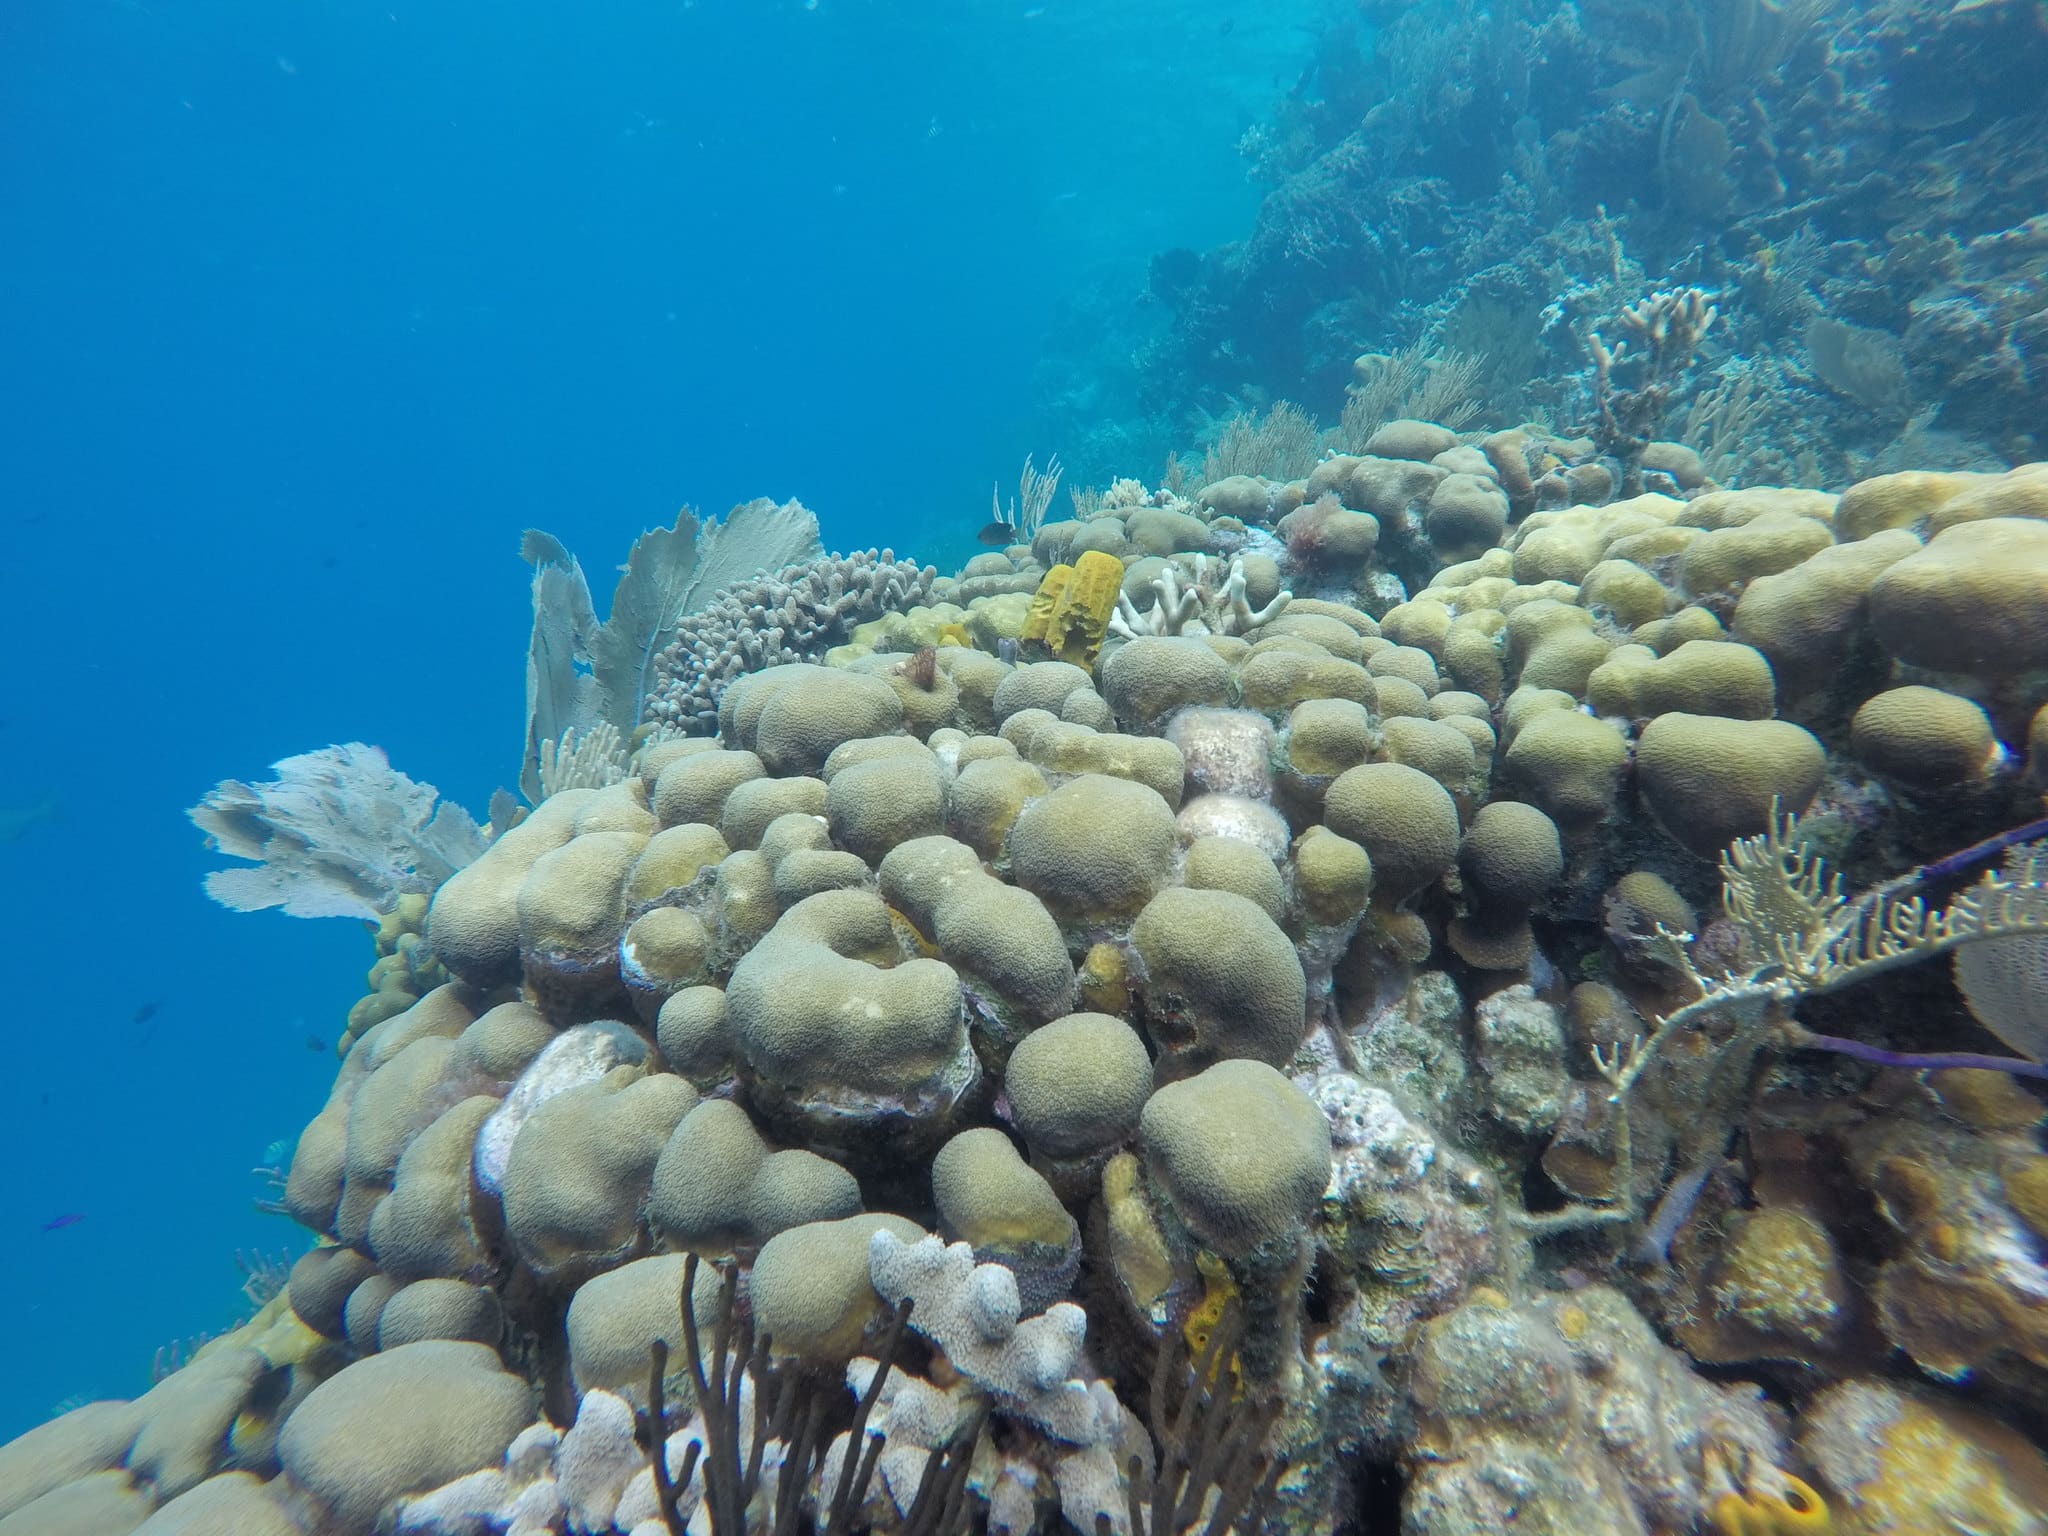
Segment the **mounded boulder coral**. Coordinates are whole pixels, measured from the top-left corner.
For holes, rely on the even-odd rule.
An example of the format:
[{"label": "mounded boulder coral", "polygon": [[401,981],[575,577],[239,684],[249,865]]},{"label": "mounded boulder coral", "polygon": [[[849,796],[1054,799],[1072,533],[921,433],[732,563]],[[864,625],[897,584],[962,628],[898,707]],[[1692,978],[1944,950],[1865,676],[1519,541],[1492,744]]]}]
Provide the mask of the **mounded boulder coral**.
[{"label": "mounded boulder coral", "polygon": [[1297,838],[1291,851],[1292,890],[1302,917],[1309,925],[1326,929],[1347,928],[1359,920],[1373,891],[1373,868],[1370,857],[1361,845],[1318,824]]},{"label": "mounded boulder coral", "polygon": [[1782,720],[1740,720],[1674,712],[1656,717],[1644,728],[1637,746],[1637,779],[1645,805],[1669,835],[1696,854],[1712,857],[1733,840],[1767,828],[1775,804],[1782,813],[1797,814],[1811,802],[1825,772],[1825,752],[1819,740],[1803,728]]},{"label": "mounded boulder coral", "polygon": [[876,1232],[887,1232],[906,1243],[916,1243],[926,1235],[922,1229],[901,1217],[885,1214],[865,1214],[834,1221],[809,1223],[782,1231],[764,1245],[750,1273],[749,1292],[757,1331],[770,1339],[777,1353],[823,1362],[842,1363],[860,1351],[868,1332],[885,1314],[870,1275],[871,1244]]},{"label": "mounded boulder coral", "polygon": [[441,1278],[458,1279],[481,1278],[492,1269],[487,1247],[479,1231],[480,1215],[474,1205],[473,1159],[477,1136],[501,1101],[489,1095],[475,1095],[449,1108],[407,1146],[396,1167],[391,1192],[378,1202],[367,1225],[367,1244],[384,1271],[408,1279]]},{"label": "mounded boulder coral", "polygon": [[1977,483],[1981,477],[1965,472],[1900,471],[1871,477],[1855,483],[1842,493],[1836,509],[1834,524],[1841,538],[1862,541],[1881,531],[1907,528],[1924,520],[1960,492]]},{"label": "mounded boulder coral", "polygon": [[[162,1505],[135,1530],[141,1536],[266,1536],[302,1536],[302,1527],[272,1486],[247,1471],[230,1471],[210,1478]],[[117,1526],[103,1524],[93,1527],[94,1536],[110,1536]]]},{"label": "mounded boulder coral", "polygon": [[651,807],[664,828],[695,824],[717,826],[727,798],[740,784],[766,776],[767,769],[755,752],[716,748],[674,760],[661,769],[650,794]]},{"label": "mounded boulder coral", "polygon": [[669,1243],[713,1258],[740,1248],[755,1249],[783,1229],[811,1221],[832,1220],[858,1214],[862,1207],[859,1185],[842,1167],[804,1148],[773,1150],[740,1105],[728,1099],[700,1102],[676,1124],[653,1169],[648,1204],[649,1220]]},{"label": "mounded boulder coral", "polygon": [[[678,1367],[687,1360],[680,1302],[686,1259],[682,1254],[661,1254],[635,1260],[587,1279],[570,1300],[565,1323],[570,1367],[578,1392],[606,1389],[640,1401],[648,1384],[650,1350],[657,1339],[666,1343]],[[716,1266],[699,1265],[692,1301],[699,1319],[714,1317],[721,1280]]]},{"label": "mounded boulder coral", "polygon": [[543,1102],[527,1117],[512,1145],[505,1167],[502,1192],[506,1235],[516,1253],[542,1276],[579,1277],[629,1257],[642,1240],[642,1214],[654,1165],[674,1128],[699,1098],[687,1082],[671,1074],[639,1075],[639,1068],[619,1068],[598,1081],[566,1089]]},{"label": "mounded boulder coral", "polygon": [[1124,734],[1051,718],[1041,711],[1021,711],[1002,728],[1028,762],[1057,777],[1101,773],[1150,787],[1171,806],[1179,804],[1185,771],[1182,755],[1173,743],[1156,736]]},{"label": "mounded boulder coral", "polygon": [[731,851],[713,825],[693,822],[668,826],[651,836],[627,876],[624,893],[629,910],[664,898],[693,886],[705,870],[715,867]]},{"label": "mounded boulder coral", "polygon": [[1774,714],[1775,686],[1772,668],[1761,652],[1747,645],[1726,641],[1692,640],[1660,656],[1640,646],[1617,648],[1587,679],[1587,699],[1602,714],[1647,717],[1674,711],[1764,720]]},{"label": "mounded boulder coral", "polygon": [[1583,694],[1592,673],[1608,659],[1613,646],[1596,628],[1593,614],[1568,601],[1552,598],[1539,598],[1518,605],[1506,616],[1507,658],[1514,670],[1518,686],[1559,690],[1577,697]]},{"label": "mounded boulder coral", "polygon": [[343,1337],[343,1313],[350,1293],[378,1268],[367,1255],[353,1248],[322,1245],[310,1249],[292,1265],[285,1293],[293,1313],[308,1327],[333,1340]]},{"label": "mounded boulder coral", "polygon": [[1819,519],[1794,512],[1768,512],[1742,523],[1711,529],[1687,545],[1678,565],[1681,588],[1689,597],[1740,592],[1748,582],[1791,568],[1834,542],[1830,526]]},{"label": "mounded boulder coral", "polygon": [[578,811],[597,791],[581,790],[560,792],[542,803],[526,819],[497,838],[476,860],[454,874],[437,889],[427,917],[427,937],[439,959],[454,974],[477,988],[504,985],[519,978],[521,937],[518,903],[520,888],[537,859],[571,839]]},{"label": "mounded boulder coral", "polygon": [[1441,681],[1433,658],[1428,651],[1415,647],[1396,644],[1375,649],[1364,664],[1377,683],[1391,678],[1410,682],[1426,696],[1439,692]]},{"label": "mounded boulder coral", "polygon": [[724,994],[721,988],[708,985],[685,988],[664,1001],[655,1022],[657,1039],[667,1068],[687,1079],[701,1091],[718,1088],[733,1077],[732,1041]]},{"label": "mounded boulder coral", "polygon": [[346,1341],[357,1354],[367,1354],[376,1352],[379,1326],[383,1310],[402,1287],[400,1282],[387,1274],[377,1273],[372,1275],[352,1291],[343,1312],[343,1330]]},{"label": "mounded boulder coral", "polygon": [[902,701],[884,678],[837,668],[795,664],[775,667],[740,678],[727,688],[720,710],[720,733],[730,744],[756,752],[769,773],[780,775],[816,775],[836,746],[859,738],[878,736],[899,729],[905,716]]},{"label": "mounded boulder coral", "polygon": [[884,859],[880,873],[881,892],[894,910],[909,918],[960,976],[977,1024],[997,1041],[1006,1043],[1029,1029],[1067,1011],[1072,1005],[1077,978],[1058,925],[1035,895],[987,874],[971,847],[945,837],[926,837],[905,843]]},{"label": "mounded boulder coral", "polygon": [[833,774],[827,783],[826,816],[833,841],[872,865],[878,865],[891,849],[914,838],[944,831],[946,786],[935,757],[926,750],[919,756],[889,756],[856,763]]},{"label": "mounded boulder coral", "polygon": [[1780,689],[1795,696],[1822,685],[1845,660],[1854,641],[1866,628],[1870,587],[1886,569],[1920,550],[1920,541],[1910,533],[1893,528],[1854,542],[1827,546],[1790,569],[1751,581],[1737,602],[1730,625],[1733,638],[1758,648],[1769,660]]},{"label": "mounded boulder coral", "polygon": [[1563,873],[1564,859],[1556,825],[1538,808],[1513,801],[1496,801],[1480,808],[1460,846],[1458,861],[1471,897],[1468,911],[1452,921],[1447,936],[1452,949],[1469,964],[1488,970],[1512,970],[1528,964],[1534,943],[1527,918]]},{"label": "mounded boulder coral", "polygon": [[1158,794],[1140,785],[1101,775],[1084,775],[1025,805],[1008,840],[1012,875],[1018,884],[1038,897],[1067,930],[1115,924],[1133,918],[1171,876],[1178,844],[1173,813]]},{"label": "mounded boulder coral", "polygon": [[832,847],[832,835],[820,817],[797,813],[788,813],[775,817],[761,833],[758,851],[769,867],[774,902],[783,909],[822,891],[862,887],[872,880],[868,865],[856,854]]},{"label": "mounded boulder coral", "polygon": [[642,1022],[654,1022],[667,998],[685,988],[707,982],[715,963],[716,937],[696,912],[677,907],[659,906],[635,918],[619,940],[619,975]]},{"label": "mounded boulder coral", "polygon": [[337,1531],[369,1531],[392,1502],[497,1463],[513,1439],[532,1419],[532,1397],[525,1381],[503,1370],[495,1351],[475,1343],[433,1339],[360,1359],[313,1389],[287,1419],[278,1443],[278,1457],[293,1486],[326,1512]]},{"label": "mounded boulder coral", "polygon": [[1364,446],[1364,455],[1427,462],[1456,446],[1459,441],[1455,432],[1436,423],[1410,418],[1397,418],[1381,425],[1371,434]]},{"label": "mounded boulder coral", "polygon": [[1227,1060],[1152,1094],[1140,1118],[1140,1143],[1147,1173],[1173,1212],[1197,1240],[1228,1259],[1296,1238],[1316,1212],[1330,1177],[1332,1152],[1329,1124],[1317,1105],[1272,1067],[1257,1061]]},{"label": "mounded boulder coral", "polygon": [[725,994],[734,1046],[754,1087],[802,1112],[905,1115],[919,1119],[945,1112],[979,1075],[967,1040],[958,975],[942,961],[904,957],[887,908],[878,894],[843,889],[811,896],[785,912],[772,929],[733,969]]},{"label": "mounded boulder coral", "polygon": [[1192,636],[1145,636],[1126,642],[1103,662],[1101,669],[1103,693],[1116,717],[1127,731],[1154,732],[1174,711],[1194,705],[1223,705],[1231,702],[1232,684],[1229,666],[1207,643]]},{"label": "mounded boulder coral", "polygon": [[727,798],[717,827],[720,834],[734,850],[759,850],[768,828],[782,817],[793,815],[822,818],[827,814],[828,787],[822,779],[805,775],[754,779],[737,786]]},{"label": "mounded boulder coral", "polygon": [[1472,736],[1445,722],[1412,717],[1397,717],[1384,722],[1382,733],[1382,754],[1386,761],[1416,768],[1455,793],[1470,790],[1478,770],[1478,754]]},{"label": "mounded boulder coral", "polygon": [[1989,518],[2017,518],[2048,519],[2048,463],[2034,462],[2017,465],[2002,473],[1967,476],[1967,482],[1928,511],[1926,519],[1930,533],[1937,534],[1958,523]]},{"label": "mounded boulder coral", "polygon": [[1444,786],[1419,769],[1395,763],[1371,763],[1347,770],[1330,785],[1325,797],[1324,822],[1331,830],[1361,845],[1371,858],[1375,897],[1392,905],[1415,895],[1451,868],[1456,858],[1460,832],[1457,806]]},{"label": "mounded boulder coral", "polygon": [[59,1485],[0,1521],[0,1536],[126,1536],[148,1519],[154,1507],[148,1493],[129,1478],[125,1471],[112,1470],[92,1473]]},{"label": "mounded boulder coral", "polygon": [[1088,670],[1064,661],[1041,661],[1016,666],[1006,675],[995,691],[992,702],[993,715],[998,725],[1024,709],[1041,709],[1058,716],[1069,697],[1078,693],[1094,693],[1094,684]]},{"label": "mounded boulder coral", "polygon": [[578,1025],[556,1036],[534,1056],[477,1132],[473,1154],[473,1173],[480,1190],[493,1195],[500,1193],[512,1147],[529,1117],[545,1102],[570,1088],[602,1081],[620,1067],[637,1067],[647,1059],[646,1042],[625,1024],[606,1020]]},{"label": "mounded boulder coral", "polygon": [[1083,1011],[1057,1019],[1028,1035],[1012,1052],[1004,1077],[1013,1120],[1041,1171],[1091,1159],[1125,1143],[1134,1133],[1154,1086],[1152,1062],[1138,1033],[1120,1016]]},{"label": "mounded boulder coral", "polygon": [[495,1290],[456,1279],[432,1278],[409,1283],[394,1294],[378,1314],[377,1349],[386,1351],[428,1339],[464,1340],[496,1348],[504,1334],[504,1310]]},{"label": "mounded boulder coral", "polygon": [[1956,524],[1934,538],[1922,549],[1887,567],[1870,586],[1870,611],[1879,639],[1890,653],[1903,662],[1935,670],[2002,677],[2048,666],[2048,521],[1996,518]]},{"label": "mounded boulder coral", "polygon": [[1578,712],[1567,696],[1553,703],[1541,699],[1518,724],[1510,702],[1508,741],[1503,759],[1503,787],[1539,806],[1570,835],[1585,836],[1614,809],[1622,773],[1629,759],[1626,737],[1613,725]]},{"label": "mounded boulder coral", "polygon": [[545,1011],[553,1016],[601,1006],[619,986],[618,940],[624,912],[624,887],[628,873],[646,847],[647,835],[633,830],[584,832],[539,856],[521,885],[517,901],[522,969]]},{"label": "mounded boulder coral", "polygon": [[1194,889],[1223,890],[1249,899],[1277,923],[1284,919],[1286,910],[1286,886],[1272,855],[1263,847],[1235,836],[1213,835],[1197,837],[1187,848],[1182,869],[1183,884]]},{"label": "mounded boulder coral", "polygon": [[316,1127],[338,1115],[339,1146],[309,1126],[295,1154],[286,1192],[288,1208],[312,1225],[354,1244],[365,1240],[375,1207],[391,1190],[399,1160],[412,1139],[432,1123],[447,1098],[451,1065],[457,1056],[455,1038],[470,1021],[469,1009],[446,987],[367,1033],[352,1050]]},{"label": "mounded boulder coral", "polygon": [[1025,1163],[1010,1138],[999,1130],[983,1127],[963,1131],[949,1140],[934,1157],[930,1176],[941,1227],[949,1240],[970,1243],[979,1259],[1001,1261],[1016,1273],[1032,1311],[1058,1300],[1071,1283],[1079,1254],[1079,1234],[1075,1223],[1044,1176]]},{"label": "mounded boulder coral", "polygon": [[1161,891],[1142,911],[1132,928],[1131,944],[1142,968],[1141,988],[1146,1025],[1164,1056],[1178,1072],[1195,1071],[1223,1058],[1244,1057],[1279,1066],[1289,1062],[1305,1031],[1306,984],[1299,957],[1287,935],[1254,902],[1230,892],[1177,886]]},{"label": "mounded boulder coral", "polygon": [[1580,583],[1580,602],[1589,609],[1610,613],[1617,624],[1632,628],[1662,618],[1674,601],[1673,594],[1649,571],[1631,560],[1607,559],[1591,568]]},{"label": "mounded boulder coral", "polygon": [[1050,787],[1039,768],[1017,756],[978,759],[964,764],[946,788],[945,830],[974,849],[982,858],[992,860],[1000,856],[1014,823],[1027,802],[1047,793]]},{"label": "mounded boulder coral", "polygon": [[1498,543],[1505,529],[1509,511],[1508,498],[1491,476],[1453,471],[1432,491],[1423,522],[1429,541],[1442,557],[1451,561],[1472,558]]},{"label": "mounded boulder coral", "polygon": [[1384,713],[1386,704],[1371,674],[1361,665],[1330,654],[1320,646],[1282,639],[1261,641],[1237,672],[1241,705],[1279,719],[1304,701],[1316,699],[1345,699],[1368,707],[1378,705]]},{"label": "mounded boulder coral", "polygon": [[1289,715],[1284,750],[1288,770],[1306,780],[1327,780],[1370,759],[1374,745],[1369,712],[1356,701],[1340,699],[1310,699],[1298,704]]},{"label": "mounded boulder coral", "polygon": [[1974,701],[1937,689],[1912,684],[1878,693],[1858,708],[1851,723],[1851,747],[1857,758],[1871,769],[1905,785],[1925,789],[1966,785],[1981,781],[1999,760],[2000,748],[1988,716]]},{"label": "mounded boulder coral", "polygon": [[1380,520],[1369,513],[1343,506],[1334,495],[1323,495],[1287,513],[1276,526],[1295,568],[1333,573],[1360,571],[1372,562],[1381,534]]}]

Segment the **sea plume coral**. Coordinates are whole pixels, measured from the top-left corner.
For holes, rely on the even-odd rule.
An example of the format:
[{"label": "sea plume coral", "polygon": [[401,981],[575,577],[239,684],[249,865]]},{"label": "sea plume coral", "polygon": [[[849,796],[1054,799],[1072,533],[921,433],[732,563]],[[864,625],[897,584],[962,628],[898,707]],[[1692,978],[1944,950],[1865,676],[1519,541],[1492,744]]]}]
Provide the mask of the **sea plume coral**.
[{"label": "sea plume coral", "polygon": [[[1658,928],[1668,961],[1700,989],[1698,997],[1664,1016],[1648,1038],[1595,1061],[1619,1101],[1670,1035],[1720,1009],[1764,1009],[1849,984],[1888,969],[1968,946],[2048,935],[2048,823],[2033,822],[1851,899],[1836,874],[1798,838],[1798,819],[1774,810],[1769,831],[1734,841],[1722,856],[1723,906],[1742,939],[1743,957],[1727,974],[1703,975],[1687,948],[1693,937]],[[1784,1031],[1793,1045],[1830,1050],[1880,1065],[1910,1068],[1991,1067],[2032,1076],[2048,1076],[2041,1062],[1966,1054],[1906,1055],[1848,1039],[1818,1035],[1788,1021]],[[1934,910],[1917,887],[2008,849],[2004,865]],[[2005,1043],[2030,1053],[2041,1042],[2016,1029]]]},{"label": "sea plume coral", "polygon": [[224,780],[186,814],[207,836],[209,846],[229,856],[255,861],[258,867],[217,870],[205,876],[205,887],[216,902],[240,912],[275,907],[297,917],[351,916],[374,922],[404,894],[429,892],[484,851],[486,836],[465,810],[390,766],[381,748],[350,742],[287,758],[272,765],[276,778],[260,784]]}]

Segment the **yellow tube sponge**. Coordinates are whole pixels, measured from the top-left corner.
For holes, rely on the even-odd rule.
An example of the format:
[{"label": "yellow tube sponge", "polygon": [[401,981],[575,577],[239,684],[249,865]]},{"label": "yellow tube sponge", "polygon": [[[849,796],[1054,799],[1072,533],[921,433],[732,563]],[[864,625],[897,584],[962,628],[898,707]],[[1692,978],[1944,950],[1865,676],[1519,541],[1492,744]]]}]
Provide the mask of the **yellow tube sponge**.
[{"label": "yellow tube sponge", "polygon": [[1061,659],[1084,666],[1098,653],[1123,582],[1124,568],[1121,559],[1100,550],[1090,550],[1082,553],[1073,565],[1056,564],[1046,574],[1032,598],[1021,635],[1023,641],[1041,641]]}]

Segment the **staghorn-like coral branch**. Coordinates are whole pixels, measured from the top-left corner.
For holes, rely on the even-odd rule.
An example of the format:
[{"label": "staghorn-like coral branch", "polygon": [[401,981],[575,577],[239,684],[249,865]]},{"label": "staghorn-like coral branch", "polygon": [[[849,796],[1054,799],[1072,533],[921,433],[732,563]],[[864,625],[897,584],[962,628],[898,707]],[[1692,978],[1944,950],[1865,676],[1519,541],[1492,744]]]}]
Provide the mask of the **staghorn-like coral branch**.
[{"label": "staghorn-like coral branch", "polygon": [[1109,629],[1126,639],[1149,635],[1241,635],[1279,616],[1292,599],[1291,591],[1282,591],[1262,607],[1254,609],[1249,602],[1242,557],[1233,558],[1220,588],[1211,584],[1207,555],[1194,556],[1194,584],[1183,589],[1175,564],[1169,563],[1152,584],[1158,599],[1150,610],[1140,613],[1125,594],[1118,594],[1117,611],[1109,621]]}]

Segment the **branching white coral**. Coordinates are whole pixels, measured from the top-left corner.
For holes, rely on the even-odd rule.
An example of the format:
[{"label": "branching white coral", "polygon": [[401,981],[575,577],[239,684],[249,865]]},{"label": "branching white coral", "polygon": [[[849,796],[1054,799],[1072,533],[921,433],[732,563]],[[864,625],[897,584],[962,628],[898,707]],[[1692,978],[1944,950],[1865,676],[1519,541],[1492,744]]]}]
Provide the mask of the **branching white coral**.
[{"label": "branching white coral", "polygon": [[935,1236],[908,1244],[885,1230],[876,1232],[870,1244],[870,1272],[876,1291],[893,1304],[912,1297],[911,1327],[940,1346],[953,1366],[1009,1414],[1028,1421],[1067,1444],[1086,1446],[1114,1436],[1120,1420],[1109,1383],[1083,1378],[1086,1313],[1073,1303],[1059,1302],[1042,1314],[1023,1319],[1014,1273],[1000,1264],[976,1264],[970,1244],[945,1245]]},{"label": "branching white coral", "polygon": [[1151,584],[1158,598],[1152,608],[1142,613],[1121,593],[1108,628],[1127,639],[1146,635],[1240,635],[1279,616],[1293,598],[1290,591],[1282,590],[1267,604],[1254,610],[1248,602],[1242,557],[1233,558],[1221,588],[1210,586],[1208,556],[1196,555],[1193,586],[1181,587],[1179,568],[1171,561]]}]

